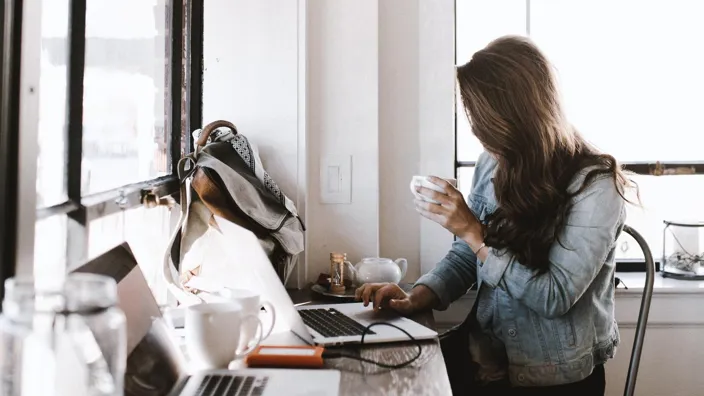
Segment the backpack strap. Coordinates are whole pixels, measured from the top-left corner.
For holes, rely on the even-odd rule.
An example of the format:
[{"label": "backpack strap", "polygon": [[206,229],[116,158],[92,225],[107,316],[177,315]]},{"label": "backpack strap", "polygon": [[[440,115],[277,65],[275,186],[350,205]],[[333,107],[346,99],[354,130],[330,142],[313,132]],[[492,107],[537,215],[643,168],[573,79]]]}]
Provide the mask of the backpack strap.
[{"label": "backpack strap", "polygon": [[196,142],[196,152],[198,152],[200,147],[204,147],[207,143],[210,134],[218,128],[223,127],[230,128],[234,135],[238,133],[236,127],[231,122],[223,120],[218,120],[210,123],[203,128],[199,138]]},{"label": "backpack strap", "polygon": [[193,305],[203,302],[199,297],[191,293],[185,291],[180,285],[178,272],[173,263],[172,256],[172,251],[176,240],[181,237],[192,199],[190,188],[190,179],[195,169],[195,161],[193,157],[189,155],[181,159],[178,164],[178,175],[180,182],[180,205],[181,209],[178,222],[168,243],[164,255],[162,272],[166,281],[167,289],[177,300],[180,303],[184,305]]}]

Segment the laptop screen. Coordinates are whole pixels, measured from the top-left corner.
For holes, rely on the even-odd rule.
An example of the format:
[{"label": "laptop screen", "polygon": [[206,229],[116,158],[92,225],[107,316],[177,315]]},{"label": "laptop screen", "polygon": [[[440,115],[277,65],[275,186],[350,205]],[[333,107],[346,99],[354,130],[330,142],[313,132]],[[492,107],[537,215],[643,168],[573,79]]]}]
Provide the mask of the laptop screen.
[{"label": "laptop screen", "polygon": [[138,264],[129,246],[125,243],[110,250],[73,271],[77,272],[98,274],[111,277],[117,282],[119,306],[126,316],[127,350],[127,361],[124,387],[126,396],[152,396],[168,394],[178,381],[182,372],[183,358],[178,347],[170,338],[169,330],[161,317],[160,309]]}]

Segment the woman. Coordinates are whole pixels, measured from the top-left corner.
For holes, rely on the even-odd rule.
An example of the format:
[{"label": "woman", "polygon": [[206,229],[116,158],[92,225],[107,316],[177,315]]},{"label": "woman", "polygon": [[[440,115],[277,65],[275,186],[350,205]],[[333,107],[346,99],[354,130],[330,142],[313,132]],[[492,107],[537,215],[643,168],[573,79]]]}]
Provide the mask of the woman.
[{"label": "woman", "polygon": [[454,343],[443,342],[443,351],[455,394],[462,394],[475,385],[474,395],[499,390],[517,395],[604,395],[604,363],[613,356],[620,337],[614,318],[614,247],[625,220],[625,191],[630,185],[613,156],[598,152],[566,121],[549,61],[527,38],[503,37],[492,42],[456,71],[462,100],[473,132],[485,148],[476,165],[472,190],[467,202],[453,186],[438,177],[431,180],[446,191],[442,193],[419,187],[417,192],[441,204],[416,200],[416,210],[423,216],[438,223],[458,237],[451,250],[435,269],[422,277],[408,294],[393,284],[366,284],[357,291],[358,298],[379,308],[390,308],[405,314],[428,309],[444,309],[476,283],[478,287],[477,303],[462,328],[468,329],[469,337],[455,338]]}]

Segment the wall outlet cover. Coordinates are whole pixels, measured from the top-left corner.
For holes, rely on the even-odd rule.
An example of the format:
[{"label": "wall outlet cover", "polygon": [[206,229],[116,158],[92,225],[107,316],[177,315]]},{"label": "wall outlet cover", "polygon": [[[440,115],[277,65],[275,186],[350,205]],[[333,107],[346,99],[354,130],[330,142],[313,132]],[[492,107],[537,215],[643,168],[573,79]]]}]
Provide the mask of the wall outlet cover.
[{"label": "wall outlet cover", "polygon": [[320,199],[322,204],[351,204],[352,174],[352,155],[338,155],[321,158],[320,165]]}]

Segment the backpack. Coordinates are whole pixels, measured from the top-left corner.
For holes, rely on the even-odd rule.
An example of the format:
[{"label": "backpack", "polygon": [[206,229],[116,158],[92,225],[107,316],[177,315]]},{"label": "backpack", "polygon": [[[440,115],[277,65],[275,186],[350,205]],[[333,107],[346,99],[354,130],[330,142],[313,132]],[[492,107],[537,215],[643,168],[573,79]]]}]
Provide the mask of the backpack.
[{"label": "backpack", "polygon": [[182,285],[191,277],[199,273],[201,265],[179,276],[178,271],[185,256],[194,245],[214,225],[214,214],[251,231],[255,234],[283,283],[287,282],[297,262],[297,255],[303,251],[305,226],[300,218],[292,201],[286,197],[264,169],[256,149],[252,147],[246,137],[239,133],[232,123],[221,120],[210,123],[201,130],[194,131],[195,150],[182,158],[178,164],[178,176],[180,181],[181,215],[166,250],[163,271],[169,291],[181,302],[196,303],[195,295]]}]

